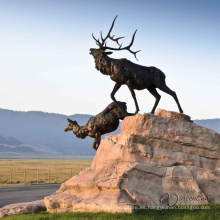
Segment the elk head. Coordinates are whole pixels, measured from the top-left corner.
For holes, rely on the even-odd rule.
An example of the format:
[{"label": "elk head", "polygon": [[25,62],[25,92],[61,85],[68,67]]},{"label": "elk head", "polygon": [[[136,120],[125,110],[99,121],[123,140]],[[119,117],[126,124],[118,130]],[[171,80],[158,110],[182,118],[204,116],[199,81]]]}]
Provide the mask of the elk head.
[{"label": "elk head", "polygon": [[77,127],[78,125],[79,124],[75,121],[72,121],[72,120],[68,118],[67,121],[68,119],[69,124],[68,125],[64,130],[65,132],[73,130],[73,128]]},{"label": "elk head", "polygon": [[[93,39],[97,42],[96,43],[99,47],[98,49],[92,48],[90,50],[90,54],[96,59],[101,59],[104,54],[109,55],[113,53],[114,52],[104,52],[107,50],[115,50],[113,51],[127,50],[132,53],[135,57],[137,60],[136,53],[140,51],[141,50],[135,51],[133,51],[130,49],[133,44],[136,32],[137,32],[137,29],[134,33],[131,42],[128,46],[124,47],[121,46],[123,45],[119,43],[119,40],[125,37],[122,37],[114,38],[114,34],[113,36],[110,35],[114,25],[115,19],[116,21],[117,15],[114,19],[110,29],[106,37],[104,39],[101,31],[101,43],[98,38],[97,40],[92,33],[92,35]],[[116,48],[108,47],[106,44],[106,40],[109,39],[116,42],[119,46],[120,47]]]}]

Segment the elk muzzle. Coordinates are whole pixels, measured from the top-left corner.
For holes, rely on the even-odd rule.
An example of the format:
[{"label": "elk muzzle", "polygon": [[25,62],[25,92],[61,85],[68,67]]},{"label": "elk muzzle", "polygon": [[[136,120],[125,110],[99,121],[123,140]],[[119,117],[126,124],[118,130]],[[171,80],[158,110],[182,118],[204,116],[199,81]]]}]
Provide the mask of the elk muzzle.
[{"label": "elk muzzle", "polygon": [[67,126],[64,130],[64,132],[70,131],[71,130],[69,126]]}]

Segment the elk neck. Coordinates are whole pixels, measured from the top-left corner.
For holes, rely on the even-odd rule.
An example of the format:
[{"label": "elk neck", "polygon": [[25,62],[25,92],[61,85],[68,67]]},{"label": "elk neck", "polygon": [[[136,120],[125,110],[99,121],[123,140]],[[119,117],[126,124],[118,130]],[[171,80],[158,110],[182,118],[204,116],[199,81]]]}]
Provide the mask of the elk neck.
[{"label": "elk neck", "polygon": [[72,130],[74,134],[78,137],[84,139],[87,135],[88,137],[88,130],[86,126],[84,126],[74,125],[73,129]]},{"label": "elk neck", "polygon": [[111,73],[111,61],[112,59],[105,54],[101,54],[97,55],[96,57],[94,57],[95,59],[96,69],[100,71],[102,74],[106,75],[110,75]]},{"label": "elk neck", "polygon": [[73,123],[72,128],[73,133],[77,133],[80,129],[81,125],[80,127],[78,124],[74,124]]},{"label": "elk neck", "polygon": [[95,57],[96,69],[100,71],[101,73],[105,75],[109,75],[112,80],[122,85],[126,83],[128,79],[128,74],[125,68],[124,68],[126,65],[128,61],[125,58],[121,59],[114,59],[109,57],[105,54],[101,55],[103,56],[99,56]]}]

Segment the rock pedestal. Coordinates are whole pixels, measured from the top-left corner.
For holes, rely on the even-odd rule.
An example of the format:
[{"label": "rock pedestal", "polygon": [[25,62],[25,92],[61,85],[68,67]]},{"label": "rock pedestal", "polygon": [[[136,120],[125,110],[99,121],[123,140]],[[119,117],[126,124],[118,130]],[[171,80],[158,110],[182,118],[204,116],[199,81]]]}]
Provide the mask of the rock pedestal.
[{"label": "rock pedestal", "polygon": [[49,212],[80,211],[132,212],[144,206],[185,205],[195,205],[220,202],[220,135],[212,130],[193,124],[189,117],[183,114],[165,111],[166,110],[158,110],[156,115],[146,114],[127,117],[123,120],[120,134],[112,136],[105,137],[101,143],[90,168],[73,177],[62,184],[60,189],[52,195],[44,198],[44,202]]},{"label": "rock pedestal", "polygon": [[0,218],[10,215],[19,214],[35,213],[36,212],[45,211],[46,209],[45,205],[43,200],[39,200],[35,201],[22,203],[18,203],[7,205],[2,208],[0,208]]}]

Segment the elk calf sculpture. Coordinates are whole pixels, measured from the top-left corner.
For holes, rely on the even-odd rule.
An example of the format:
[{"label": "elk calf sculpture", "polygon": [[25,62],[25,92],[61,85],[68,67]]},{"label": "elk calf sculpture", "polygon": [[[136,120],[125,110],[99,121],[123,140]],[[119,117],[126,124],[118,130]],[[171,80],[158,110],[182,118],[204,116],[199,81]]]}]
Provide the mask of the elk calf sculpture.
[{"label": "elk calf sculpture", "polygon": [[[124,119],[124,115],[119,109],[119,108],[114,101],[113,103],[109,104],[102,112],[95,116],[90,118],[85,126],[79,126],[77,122],[70,119],[67,119],[69,123],[69,125],[63,130],[66,132],[72,130],[76,137],[83,139],[87,136],[89,136],[95,138],[93,143],[93,147],[96,151],[97,150],[99,146],[101,138],[101,135],[114,131],[118,128],[119,123],[119,119]],[[118,104],[123,111],[124,112],[126,112],[126,115],[133,115],[128,113],[127,112],[127,107],[125,102],[118,102]]]},{"label": "elk calf sculpture", "polygon": [[[122,44],[119,44],[119,40],[125,37],[114,38],[114,34],[113,36],[110,35],[114,25],[117,16],[116,16],[106,37],[104,39],[101,31],[101,42],[92,35],[96,43],[99,47],[98,49],[90,48],[90,54],[95,58],[96,69],[100,71],[103,75],[109,75],[112,80],[116,82],[113,90],[111,94],[112,99],[120,109],[123,112],[115,98],[115,94],[119,89],[123,85],[127,85],[135,102],[136,110],[135,114],[139,112],[139,108],[134,90],[140,90],[147,89],[156,99],[155,103],[151,112],[153,115],[161,97],[155,88],[157,88],[168,94],[172,96],[176,102],[178,106],[180,113],[184,113],[179,103],[177,96],[175,92],[168,88],[165,82],[165,75],[162,71],[155,67],[147,67],[136,64],[126,59],[113,59],[107,56],[113,53],[111,52],[106,52],[106,50],[115,50],[113,51],[127,50],[133,54],[136,59],[136,53],[140,51],[135,52],[130,49],[133,44],[135,36],[137,29],[134,33],[130,44],[126,47],[122,47]],[[116,42],[119,46],[118,48],[114,48],[106,46],[106,40],[109,39]]]}]

